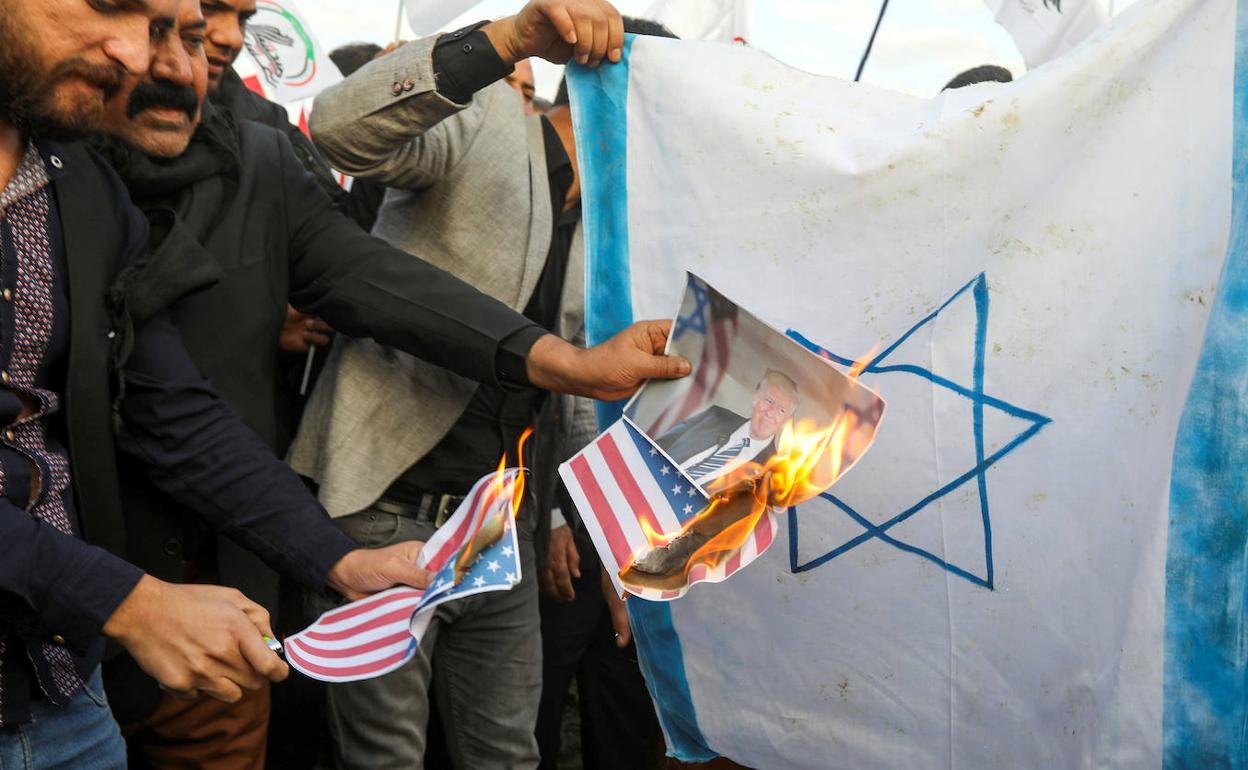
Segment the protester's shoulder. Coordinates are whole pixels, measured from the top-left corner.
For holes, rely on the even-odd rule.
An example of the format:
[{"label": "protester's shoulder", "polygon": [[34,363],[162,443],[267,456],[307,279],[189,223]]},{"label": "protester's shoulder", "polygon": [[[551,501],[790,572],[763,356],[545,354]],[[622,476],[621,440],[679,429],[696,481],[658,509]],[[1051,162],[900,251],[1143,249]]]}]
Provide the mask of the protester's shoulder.
[{"label": "protester's shoulder", "polygon": [[145,232],[145,219],[142,213],[132,202],[128,189],[114,168],[102,154],[84,141],[47,143],[41,146],[45,156],[59,160],[65,173],[58,185],[66,185],[89,197],[93,208],[98,211],[107,211],[110,216],[101,216],[97,226],[101,228],[113,223],[122,227],[129,238],[137,237],[138,233]]}]

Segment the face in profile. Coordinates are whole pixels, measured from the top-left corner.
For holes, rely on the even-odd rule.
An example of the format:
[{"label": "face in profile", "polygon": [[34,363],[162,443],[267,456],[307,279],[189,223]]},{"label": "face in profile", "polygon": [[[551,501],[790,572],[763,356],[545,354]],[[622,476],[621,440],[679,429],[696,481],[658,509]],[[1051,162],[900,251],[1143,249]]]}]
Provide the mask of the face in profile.
[{"label": "face in profile", "polygon": [[149,40],[161,30],[172,26],[179,0],[148,0],[142,4],[117,0],[0,0],[0,116],[29,135],[72,137],[98,130],[103,120],[105,102],[120,90],[128,73],[135,76],[146,71],[150,57]]},{"label": "face in profile", "polygon": [[531,63],[528,59],[516,63],[513,72],[505,78],[506,82],[517,92],[523,101],[525,114],[535,114],[534,102],[535,92],[535,80]]},{"label": "face in profile", "polygon": [[165,158],[177,157],[185,151],[199,123],[203,101],[207,92],[208,68],[204,50],[206,24],[198,0],[183,0],[174,26],[153,39],[150,69],[144,76],[127,78],[122,88],[106,105],[107,130],[132,148],[153,156]]},{"label": "face in profile", "polygon": [[763,380],[755,391],[752,404],[752,414],[750,424],[750,433],[752,438],[760,440],[771,439],[797,409],[797,395],[774,378],[768,377]]},{"label": "face in profile", "polygon": [[207,33],[205,43],[210,93],[216,94],[226,70],[230,68],[243,50],[246,24],[255,15],[257,8],[256,0],[202,0],[202,11],[207,24]]}]

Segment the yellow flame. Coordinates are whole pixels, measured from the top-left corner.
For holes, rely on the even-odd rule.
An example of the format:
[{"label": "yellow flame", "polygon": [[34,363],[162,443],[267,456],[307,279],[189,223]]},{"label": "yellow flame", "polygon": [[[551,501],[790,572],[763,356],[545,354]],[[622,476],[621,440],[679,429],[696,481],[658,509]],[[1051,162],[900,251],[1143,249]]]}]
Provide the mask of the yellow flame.
[{"label": "yellow flame", "polygon": [[[705,489],[712,497],[707,506],[686,524],[679,533],[666,534],[656,531],[648,520],[642,519],[640,524],[651,548],[663,546],[681,534],[705,531],[712,536],[690,556],[684,567],[684,578],[697,563],[714,566],[743,546],[760,520],[770,509],[798,505],[816,496],[831,486],[841,474],[845,464],[845,448],[858,424],[857,413],[846,411],[830,426],[820,428],[809,418],[786,424],[777,440],[776,451],[764,464],[748,463],[709,483]],[[631,564],[620,572],[628,573]]]},{"label": "yellow flame", "polygon": [[852,379],[857,379],[863,371],[875,357],[881,346],[881,342],[877,341],[869,351],[853,363],[848,372],[848,377]]},{"label": "yellow flame", "polygon": [[[462,551],[456,562],[456,581],[460,581],[477,554],[484,550],[500,538],[505,528],[491,512],[484,512],[475,522],[473,532],[469,539],[469,546]],[[518,515],[524,500],[526,477],[523,463],[525,444],[533,433],[533,427],[528,427],[522,434],[517,443],[517,471],[511,484],[509,501],[513,515]],[[487,488],[486,497],[500,497],[507,493],[507,455],[505,451]]]}]

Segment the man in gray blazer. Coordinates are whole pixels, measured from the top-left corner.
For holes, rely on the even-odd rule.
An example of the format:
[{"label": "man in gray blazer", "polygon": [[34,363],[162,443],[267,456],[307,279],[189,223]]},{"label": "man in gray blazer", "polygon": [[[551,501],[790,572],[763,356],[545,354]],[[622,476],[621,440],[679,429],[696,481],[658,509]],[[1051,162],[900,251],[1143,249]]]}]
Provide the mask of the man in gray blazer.
[{"label": "man in gray blazer", "polygon": [[[318,97],[311,119],[313,137],[321,151],[339,170],[389,186],[373,232],[395,245],[426,258],[547,328],[577,337],[583,313],[581,249],[572,244],[574,222],[563,221],[572,185],[572,163],[554,129],[539,116],[526,116],[521,99],[502,81],[516,62],[533,55],[563,62],[574,50],[578,61],[618,60],[624,40],[620,16],[605,0],[533,0],[517,16],[408,44],[371,63]],[[296,469],[318,482],[320,498],[343,531],[365,546],[428,538],[478,478],[491,471],[522,430],[552,406],[536,395],[473,383],[444,368],[371,342],[339,339],[311,399],[290,458]],[[519,516],[523,581],[512,591],[479,595],[442,607],[422,639],[421,652],[404,668],[374,681],[330,686],[328,701],[339,766],[412,768],[423,765],[429,689],[434,680],[454,764],[468,768],[536,767],[538,760],[534,729],[542,682],[534,537],[538,525],[530,507]],[[559,414],[550,424],[567,427],[571,415]],[[436,90],[446,98],[415,98]],[[537,437],[549,442],[557,428]]]}]

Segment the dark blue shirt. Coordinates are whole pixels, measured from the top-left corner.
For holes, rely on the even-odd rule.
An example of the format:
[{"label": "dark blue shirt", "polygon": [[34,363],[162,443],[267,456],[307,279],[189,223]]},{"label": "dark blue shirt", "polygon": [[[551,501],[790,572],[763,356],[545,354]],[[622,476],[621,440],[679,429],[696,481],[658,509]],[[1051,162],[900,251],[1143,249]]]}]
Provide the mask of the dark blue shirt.
[{"label": "dark blue shirt", "polygon": [[[63,226],[50,185],[69,172],[53,150],[32,147],[0,196],[0,709],[0,729],[27,721],[31,699],[43,697],[64,706],[99,663],[103,647],[101,629],[143,574],[118,556],[84,542],[75,506],[73,474],[65,447],[66,426],[64,409],[70,311]],[[331,567],[355,545],[339,532],[296,477],[219,397],[193,364],[169,318],[160,316],[134,329],[132,350],[124,366],[125,397],[118,406],[123,425],[117,446],[143,462],[153,482],[189,510],[311,588],[321,588]]]}]

